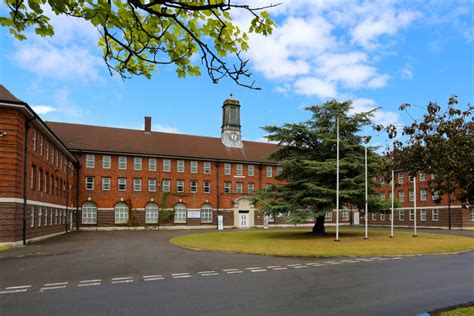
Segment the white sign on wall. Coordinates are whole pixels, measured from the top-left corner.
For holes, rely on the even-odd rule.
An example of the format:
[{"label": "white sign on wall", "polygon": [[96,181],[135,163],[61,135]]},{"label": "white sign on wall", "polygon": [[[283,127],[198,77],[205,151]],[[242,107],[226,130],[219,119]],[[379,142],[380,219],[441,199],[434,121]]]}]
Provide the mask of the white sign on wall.
[{"label": "white sign on wall", "polygon": [[188,211],[187,216],[187,218],[199,218],[201,217],[200,212],[201,211]]}]

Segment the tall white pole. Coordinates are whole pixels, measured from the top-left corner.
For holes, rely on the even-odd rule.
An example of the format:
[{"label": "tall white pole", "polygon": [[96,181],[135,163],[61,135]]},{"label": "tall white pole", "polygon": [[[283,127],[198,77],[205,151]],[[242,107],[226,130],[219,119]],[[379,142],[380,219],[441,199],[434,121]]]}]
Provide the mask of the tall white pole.
[{"label": "tall white pole", "polygon": [[414,198],[414,233],[413,237],[417,237],[417,190],[416,183],[417,179],[416,174],[415,175],[413,178]]},{"label": "tall white pole", "polygon": [[368,144],[367,143],[367,139],[366,137],[365,152],[365,213],[364,217],[365,225],[365,239],[368,239],[368,167],[367,148]]},{"label": "tall white pole", "polygon": [[[394,188],[395,184],[394,175],[395,175],[393,167],[392,166],[391,181],[391,229],[390,238],[393,238],[394,236]],[[392,158],[393,160],[393,155]]]},{"label": "tall white pole", "polygon": [[337,139],[337,151],[336,172],[336,237],[335,241],[339,241],[339,119],[340,118],[336,117]]}]

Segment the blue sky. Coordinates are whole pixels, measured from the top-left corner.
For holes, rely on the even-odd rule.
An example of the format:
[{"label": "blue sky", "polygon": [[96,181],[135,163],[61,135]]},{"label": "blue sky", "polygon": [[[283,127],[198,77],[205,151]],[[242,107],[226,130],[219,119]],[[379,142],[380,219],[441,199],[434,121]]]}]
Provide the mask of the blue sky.
[{"label": "blue sky", "polygon": [[[241,115],[243,138],[262,141],[264,134],[260,126],[302,121],[308,118],[303,106],[321,103],[330,98],[341,100],[352,99],[356,111],[380,107],[376,122],[406,124],[411,121],[407,114],[398,112],[398,106],[406,102],[422,106],[431,100],[444,104],[452,94],[458,94],[461,104],[472,103],[474,95],[474,6],[472,1],[379,1],[375,2],[298,0],[285,1],[270,12],[279,26],[270,37],[252,36],[246,57],[251,58],[250,68],[261,91],[245,89],[228,80],[213,85],[206,75],[198,78],[178,79],[173,67],[160,67],[151,80],[141,77],[123,81],[116,76],[110,77],[96,44],[98,39],[98,32],[86,23],[68,18],[51,16],[57,36],[46,39],[39,38],[30,32],[26,41],[18,42],[4,29],[0,29],[0,81],[18,97],[36,108],[42,119],[142,129],[144,115],[153,116],[153,130],[220,137],[221,103],[232,93],[242,104]],[[250,16],[235,11],[235,22],[245,29]],[[383,144],[385,139],[378,137],[373,144]],[[6,14],[3,2],[0,8],[0,15]],[[256,6],[269,1],[252,1]],[[414,109],[413,116],[421,114]]]}]

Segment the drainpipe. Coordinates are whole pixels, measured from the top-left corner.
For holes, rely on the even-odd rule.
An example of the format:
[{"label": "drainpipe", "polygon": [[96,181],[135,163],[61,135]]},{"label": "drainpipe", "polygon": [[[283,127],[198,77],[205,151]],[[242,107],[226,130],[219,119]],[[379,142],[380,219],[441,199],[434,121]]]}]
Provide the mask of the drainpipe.
[{"label": "drainpipe", "polygon": [[79,231],[79,166],[77,166],[76,169],[76,230]]},{"label": "drainpipe", "polygon": [[216,172],[216,209],[217,207],[216,216],[216,228],[218,228],[218,218],[220,207],[220,196],[219,187],[220,189],[219,182],[219,167],[220,165],[218,161],[215,162]]},{"label": "drainpipe", "polygon": [[263,168],[262,164],[259,164],[258,168],[259,170],[259,189],[262,189],[262,172]]},{"label": "drainpipe", "polygon": [[25,122],[25,133],[24,154],[24,162],[23,183],[23,208],[22,229],[22,233],[23,245],[26,245],[27,241],[26,236],[26,220],[27,198],[27,164],[28,144],[29,140],[28,139],[28,133],[30,126],[30,121],[34,120],[35,118],[31,119],[27,119]]},{"label": "drainpipe", "polygon": [[67,163],[66,168],[66,213],[65,228],[66,234],[68,231],[68,226],[69,212],[68,208],[69,200],[69,175],[70,165],[71,164]]}]

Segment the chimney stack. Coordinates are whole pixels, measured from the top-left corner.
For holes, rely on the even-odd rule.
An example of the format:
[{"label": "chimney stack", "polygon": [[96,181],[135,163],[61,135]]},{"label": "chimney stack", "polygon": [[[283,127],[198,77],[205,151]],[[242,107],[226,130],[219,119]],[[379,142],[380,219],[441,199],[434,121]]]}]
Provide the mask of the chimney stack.
[{"label": "chimney stack", "polygon": [[145,133],[149,134],[150,132],[151,134],[151,119],[153,119],[149,116],[145,116],[144,119],[144,129]]}]

